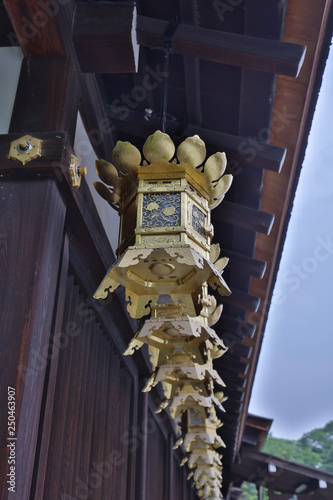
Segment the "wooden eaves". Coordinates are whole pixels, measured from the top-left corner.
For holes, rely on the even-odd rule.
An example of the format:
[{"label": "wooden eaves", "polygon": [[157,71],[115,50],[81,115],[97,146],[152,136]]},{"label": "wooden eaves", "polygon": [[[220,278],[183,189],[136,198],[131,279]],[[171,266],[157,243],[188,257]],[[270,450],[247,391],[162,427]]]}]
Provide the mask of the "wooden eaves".
[{"label": "wooden eaves", "polygon": [[[226,482],[225,491],[229,488],[231,466],[240,452],[245,421],[269,306],[285,236],[287,225],[331,34],[332,18],[332,1],[326,0],[317,2],[294,0],[284,3],[281,11],[276,4],[263,6],[259,0],[247,0],[245,15],[234,8],[234,26],[230,22],[229,31],[223,32],[211,16],[213,5],[200,6],[205,26],[199,26],[198,1],[179,1],[180,22],[174,36],[175,67],[179,68],[170,84],[170,106],[173,110],[179,105],[178,96],[184,81],[186,123],[172,119],[167,122],[167,131],[179,138],[198,133],[206,143],[210,151],[226,150],[228,157],[237,161],[243,172],[234,182],[236,188],[214,212],[217,239],[230,258],[228,274],[234,294],[224,302],[226,313],[217,331],[231,344],[230,352],[218,362],[218,368],[227,385],[226,415],[222,435],[227,444],[225,455]],[[109,4],[68,2],[29,38],[22,18],[32,21],[37,13],[46,15],[39,2],[32,0],[28,2],[3,0],[8,16],[1,17],[1,43],[5,46],[14,42],[13,29],[25,55],[10,132],[18,134],[24,131],[50,133],[61,130],[73,140],[78,107],[98,157],[110,159],[116,139],[130,134],[138,143],[158,127],[158,118],[143,120],[142,109],[129,111],[125,120],[116,116],[111,105],[113,89],[117,88],[117,80],[106,98],[102,97],[103,86],[97,73],[129,72],[127,83],[135,67],[134,53],[137,45],[141,46],[141,67],[139,62],[138,74],[143,76],[145,64],[157,60],[151,49],[163,44],[163,34],[174,12],[165,5],[156,13],[149,2],[142,2],[143,12],[137,19],[136,38],[133,38],[134,8],[121,9],[117,6],[121,30],[95,31],[91,22],[91,15],[107,29],[104,9],[115,9]],[[214,99],[220,99],[228,106],[222,90],[203,91],[207,73],[230,78],[230,86],[225,82],[225,89],[230,89],[230,109],[238,111],[238,116],[214,117]],[[258,140],[258,133],[268,127],[272,128],[270,139]],[[147,103],[155,106],[159,96],[158,92],[148,94]],[[76,203],[84,214],[84,196],[77,194]],[[43,85],[43,74],[54,75],[48,81],[58,83]],[[63,108],[53,105],[51,114],[47,103],[63,102]],[[272,33],[266,33],[268,20],[272,21]],[[267,17],[258,15],[259,10],[267,9]],[[93,140],[96,129],[100,131],[99,140]],[[111,123],[112,127],[100,127],[101,123]],[[99,265],[107,262],[104,254]],[[304,56],[304,46],[308,46],[301,71]],[[119,39],[122,47],[115,51]],[[281,74],[276,85],[276,72]],[[70,94],[72,107],[67,105]],[[279,39],[284,30],[284,41]],[[248,153],[254,149],[254,158]],[[97,50],[103,57],[96,57]]]}]

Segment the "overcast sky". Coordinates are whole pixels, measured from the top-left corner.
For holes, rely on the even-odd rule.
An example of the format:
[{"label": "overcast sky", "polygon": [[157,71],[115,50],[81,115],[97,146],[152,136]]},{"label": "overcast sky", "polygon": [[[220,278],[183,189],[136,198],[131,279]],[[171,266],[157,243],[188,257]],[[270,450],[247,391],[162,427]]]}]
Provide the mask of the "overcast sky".
[{"label": "overcast sky", "polygon": [[333,55],[331,50],[326,68],[299,183],[275,289],[250,404],[250,412],[274,419],[272,430],[274,436],[290,439],[297,439],[314,428],[321,427],[333,418],[333,125]]}]

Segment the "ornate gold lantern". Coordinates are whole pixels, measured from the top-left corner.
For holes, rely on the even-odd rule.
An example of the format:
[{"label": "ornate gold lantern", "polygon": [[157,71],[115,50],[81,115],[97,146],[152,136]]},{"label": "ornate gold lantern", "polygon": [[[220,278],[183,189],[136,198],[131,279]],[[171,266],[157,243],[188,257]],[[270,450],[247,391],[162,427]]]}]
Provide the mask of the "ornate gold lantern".
[{"label": "ornate gold lantern", "polygon": [[221,457],[215,448],[224,445],[216,430],[222,425],[217,417],[215,408],[224,411],[222,403],[225,399],[223,392],[215,393],[215,384],[225,387],[224,382],[213,367],[213,360],[225,353],[226,347],[211,327],[218,321],[222,311],[215,298],[208,294],[208,285],[223,296],[231,293],[222,276],[223,270],[229,259],[219,257],[220,245],[212,245],[213,230],[209,211],[221,202],[232,181],[232,175],[224,175],[226,160],[224,153],[217,153],[206,159],[205,145],[197,135],[182,142],[176,151],[174,143],[168,135],[157,131],[143,145],[143,158],[136,147],[126,142],[118,142],[113,152],[113,164],[100,160],[96,162],[96,170],[103,183],[95,182],[95,188],[119,213],[121,220],[117,262],[110,268],[95,294],[95,298],[103,298],[120,285],[125,287],[129,313],[136,319],[151,314],[133,339],[124,354],[132,354],[144,344],[148,345],[153,372],[144,391],[161,382],[165,398],[157,411],[167,408],[172,418],[182,420],[182,437],[177,441],[176,446],[183,445],[187,455],[183,462],[188,461],[199,496],[206,498],[221,498],[222,468]]}]

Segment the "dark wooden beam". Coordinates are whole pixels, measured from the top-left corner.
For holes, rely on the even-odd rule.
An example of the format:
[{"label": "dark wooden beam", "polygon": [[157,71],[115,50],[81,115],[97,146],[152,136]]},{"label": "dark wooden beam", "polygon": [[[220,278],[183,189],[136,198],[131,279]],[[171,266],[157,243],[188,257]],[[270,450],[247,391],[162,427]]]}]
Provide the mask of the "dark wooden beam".
[{"label": "dark wooden beam", "polygon": [[233,399],[228,399],[224,404],[226,411],[228,412],[232,411],[238,414],[240,413],[243,407],[243,403],[239,401],[231,400]]},{"label": "dark wooden beam", "polygon": [[225,355],[220,358],[216,360],[214,360],[214,368],[218,370],[219,373],[221,373],[220,369],[222,368],[226,370],[230,370],[234,372],[236,372],[245,376],[248,370],[248,364],[245,363],[238,359],[230,357],[227,356],[228,352]]},{"label": "dark wooden beam", "polygon": [[72,0],[48,2],[43,2],[39,0],[31,0],[27,2],[24,0],[2,0],[6,9],[18,40],[25,56],[42,57],[67,57],[72,50],[71,34],[71,28],[72,16],[75,2]]},{"label": "dark wooden beam", "polygon": [[244,292],[237,290],[233,289],[231,295],[222,297],[218,297],[218,301],[239,307],[244,309],[248,311],[256,312],[260,304],[260,298],[254,296]]},{"label": "dark wooden beam", "polygon": [[224,256],[229,258],[228,267],[241,273],[247,273],[258,278],[262,278],[265,272],[267,265],[267,263],[263,261],[234,252],[229,250],[223,249],[222,252]]},{"label": "dark wooden beam", "polygon": [[240,388],[245,388],[247,382],[246,378],[239,377],[235,372],[231,372],[230,370],[224,369],[220,366],[218,371],[221,376],[222,379],[225,383],[227,387]]},{"label": "dark wooden beam", "polygon": [[[173,38],[175,53],[191,56],[223,64],[227,64],[295,77],[298,75],[304,59],[306,48],[300,45],[242,35],[180,24],[175,33]],[[161,47],[163,43],[163,36],[168,25],[167,21],[140,16],[138,16],[137,28],[138,42],[144,47]]]},{"label": "dark wooden beam", "polygon": [[115,127],[111,120],[106,116],[103,102],[96,78],[95,74],[85,74],[81,76],[81,99],[79,105],[80,114],[81,114],[84,125],[93,148],[98,158],[102,158],[108,161],[112,161],[112,151],[116,142],[115,135]]},{"label": "dark wooden beam", "polygon": [[273,224],[275,216],[272,214],[253,209],[248,207],[230,202],[224,201],[219,206],[214,212],[213,211],[215,223],[221,222],[231,224],[268,235],[269,234]]},{"label": "dark wooden beam", "polygon": [[249,359],[251,356],[253,348],[251,346],[243,345],[245,344],[236,343],[234,347],[232,348],[232,352],[234,352],[243,357],[247,359]]},{"label": "dark wooden beam", "polygon": [[27,58],[23,60],[9,132],[26,133],[60,131],[68,133],[72,141],[74,141],[79,98],[79,89],[75,70],[70,59],[57,57],[57,58]]},{"label": "dark wooden beam", "polygon": [[[200,136],[205,143],[210,145],[220,151],[224,151],[227,155],[228,159],[237,162],[237,173],[241,173],[242,169],[250,165],[263,169],[271,170],[277,172],[281,170],[286,154],[285,148],[242,137],[236,136],[194,126],[189,124],[184,130],[182,124],[168,119],[166,129],[168,134],[175,135],[182,133],[183,137],[191,136],[196,134]],[[116,107],[106,104],[105,106],[107,114],[120,132],[124,132],[141,137],[146,137],[160,127],[160,119],[156,117],[151,117],[148,121],[140,114],[125,107]]]},{"label": "dark wooden beam", "polygon": [[9,17],[5,8],[2,2],[0,4],[0,47],[7,47],[12,45],[17,46],[18,42],[17,38],[13,30]]},{"label": "dark wooden beam", "polygon": [[224,391],[227,396],[231,399],[237,401],[243,402],[245,396],[243,391],[237,391],[239,390],[229,387],[231,388],[226,387]]},{"label": "dark wooden beam", "polygon": [[[200,62],[198,58],[184,55],[184,62],[185,85],[186,95],[187,121],[193,125],[200,126],[202,122],[201,102],[200,85]],[[197,11],[198,9],[197,0],[180,0],[180,5],[181,19],[182,23],[191,25],[197,27]]]},{"label": "dark wooden beam", "polygon": [[[215,326],[215,330],[219,332],[220,335],[227,336],[224,334],[228,333],[232,337],[237,337],[242,340],[245,337],[252,338],[255,332],[255,326],[245,322],[226,315],[222,314],[221,318],[217,325]],[[232,349],[237,349],[238,345]]]},{"label": "dark wooden beam", "polygon": [[[180,24],[173,37],[174,49],[176,53],[186,56],[190,56],[225,64],[240,66],[252,69],[296,77],[302,65],[305,53],[305,46],[224,32],[184,24]],[[110,54],[110,47],[116,43],[121,45],[123,33],[121,27],[117,37],[116,28],[110,28],[110,23],[112,7],[105,4],[91,4],[78,4],[77,14],[73,28],[74,40],[76,44],[80,43],[80,59],[85,56],[83,51],[87,51],[87,58],[91,60],[92,66],[89,65],[89,70],[103,72],[108,66],[107,59]],[[146,47],[154,48],[163,46],[164,35],[168,26],[168,21],[141,16],[137,17],[137,36],[139,44]],[[100,51],[94,68],[94,62],[90,56],[98,47]],[[125,29],[128,39],[128,20]],[[104,56],[104,67],[101,62]],[[82,16],[78,14],[82,11]]]},{"label": "dark wooden beam", "polygon": [[223,133],[196,127],[189,125],[184,129],[184,135],[192,135],[197,134],[207,143],[215,146],[224,151],[229,159],[239,162],[239,167],[251,165],[260,168],[280,172],[284,162],[286,154],[286,148],[265,143],[258,140]]},{"label": "dark wooden beam", "polygon": [[[106,115],[96,80],[95,75],[81,75],[71,37],[72,29],[72,22],[75,3],[71,0],[64,2],[42,2],[38,0],[32,0],[28,2],[21,0],[14,1],[4,0],[4,4],[17,37],[27,61],[31,58],[64,58],[69,60],[74,68],[80,92],[80,109],[85,127],[89,136],[94,138],[92,144],[97,156],[107,159],[111,159],[110,152],[114,143],[113,130],[109,120]],[[42,108],[38,101],[38,94],[33,95],[26,96],[26,100],[36,101],[38,109]],[[70,113],[77,112],[75,98],[66,112]],[[58,85],[61,90],[64,84],[58,74],[53,85]],[[59,113],[66,102],[59,98],[57,108]],[[46,73],[40,75],[40,88],[42,88]],[[48,114],[50,111],[45,103],[44,113]],[[27,76],[29,76],[29,67],[27,62]],[[30,105],[25,102],[25,110]],[[32,124],[33,118],[33,112],[30,119]]]},{"label": "dark wooden beam", "polygon": [[137,72],[138,66],[139,46],[136,41],[136,8],[134,4],[104,3],[99,4],[77,3],[74,16],[73,33],[73,42],[82,72],[91,73],[120,73]]},{"label": "dark wooden beam", "polygon": [[[304,478],[321,480],[326,481],[329,486],[333,484],[331,473],[300,464],[262,452],[253,448],[247,447],[242,447],[241,452],[241,465],[247,463],[251,462],[253,467],[257,467],[257,470],[265,465],[272,464],[276,466],[278,470],[282,470],[288,472],[298,475],[305,480]],[[276,476],[277,481],[281,484],[285,483],[284,475],[278,474]],[[281,481],[278,481],[279,477]]]}]

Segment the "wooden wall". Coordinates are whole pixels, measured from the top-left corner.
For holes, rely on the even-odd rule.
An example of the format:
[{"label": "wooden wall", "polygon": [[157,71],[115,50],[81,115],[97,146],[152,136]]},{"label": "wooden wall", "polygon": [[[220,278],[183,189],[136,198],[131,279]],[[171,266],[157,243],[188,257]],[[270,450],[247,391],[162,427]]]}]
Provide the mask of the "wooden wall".
[{"label": "wooden wall", "polygon": [[[171,450],[174,439],[169,419],[165,414],[155,415],[158,393],[147,394],[140,392],[148,372],[145,356],[139,353],[134,357],[123,357],[122,352],[135,331],[136,324],[129,317],[121,294],[115,294],[104,304],[92,299],[92,295],[107,267],[114,258],[85,181],[78,190],[71,189],[66,174],[52,177],[52,166],[46,176],[47,160],[40,158],[25,171],[17,166],[16,171],[6,156],[7,136],[0,136],[1,192],[0,211],[1,257],[0,262],[1,284],[1,331],[0,342],[1,364],[1,406],[6,409],[8,385],[16,389],[16,498],[34,500],[167,500],[194,499],[190,484],[186,481],[187,469],[179,468],[180,454]],[[6,410],[1,413],[1,471],[0,482],[1,500],[13,498],[7,486],[8,460]],[[64,174],[68,167],[64,158]]]}]

